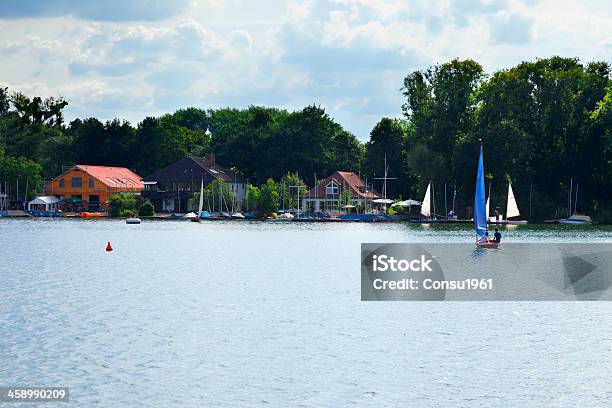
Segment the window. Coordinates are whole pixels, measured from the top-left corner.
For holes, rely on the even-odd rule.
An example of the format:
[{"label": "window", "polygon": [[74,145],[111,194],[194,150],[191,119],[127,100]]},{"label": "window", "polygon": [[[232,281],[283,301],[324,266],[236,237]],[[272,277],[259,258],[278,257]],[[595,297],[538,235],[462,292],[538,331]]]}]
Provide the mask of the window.
[{"label": "window", "polygon": [[89,178],[89,188],[94,188],[94,180],[93,178]]},{"label": "window", "polygon": [[326,195],[338,195],[339,193],[339,187],[336,183],[332,181],[326,185]]},{"label": "window", "polygon": [[60,188],[64,188],[65,186],[65,181],[63,178],[59,180],[59,186]]},{"label": "window", "polygon": [[71,182],[71,186],[74,188],[81,188],[82,186],[82,177],[72,177]]}]

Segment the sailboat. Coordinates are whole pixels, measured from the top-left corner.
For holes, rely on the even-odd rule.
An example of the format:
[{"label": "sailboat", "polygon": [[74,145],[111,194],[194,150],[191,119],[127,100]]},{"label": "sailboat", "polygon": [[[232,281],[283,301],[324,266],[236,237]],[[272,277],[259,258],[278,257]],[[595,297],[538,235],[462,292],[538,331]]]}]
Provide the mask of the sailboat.
[{"label": "sailboat", "polygon": [[431,196],[432,184],[433,183],[429,182],[423,199],[421,205],[421,209],[420,214],[426,218],[422,220],[417,220],[413,222],[427,223],[436,222],[435,215],[432,211],[432,203]]},{"label": "sailboat", "polygon": [[497,248],[500,243],[493,243],[489,241],[486,235],[487,229],[487,221],[488,215],[486,211],[485,197],[484,176],[483,148],[481,143],[478,165],[474,203],[474,217],[473,217],[476,236],[476,246],[484,248]]},{"label": "sailboat", "polygon": [[574,207],[572,212],[572,199],[573,181],[573,177],[570,181],[570,189],[568,193],[568,217],[559,220],[559,222],[563,224],[567,224],[588,225],[593,223],[592,219],[587,215],[581,215],[577,213],[578,187],[578,182],[576,185]]},{"label": "sailboat", "polygon": [[192,212],[188,214],[185,215],[185,218],[189,218],[191,222],[200,222],[200,218],[202,214],[203,204],[204,189],[203,182],[203,178],[201,182],[201,187],[199,199],[198,213],[196,215]]},{"label": "sailboat", "polygon": [[525,220],[511,220],[510,218],[516,217],[521,215],[512,189],[511,183],[509,183],[508,186],[507,200],[506,213],[506,220],[496,220],[493,216],[490,220],[489,224],[525,224],[529,221]]}]

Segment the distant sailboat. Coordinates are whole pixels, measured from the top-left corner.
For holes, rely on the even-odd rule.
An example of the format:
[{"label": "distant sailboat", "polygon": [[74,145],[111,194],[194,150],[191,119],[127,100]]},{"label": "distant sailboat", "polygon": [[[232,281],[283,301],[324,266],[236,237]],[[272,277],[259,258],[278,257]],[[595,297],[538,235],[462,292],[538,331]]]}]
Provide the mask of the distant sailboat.
[{"label": "distant sailboat", "polygon": [[512,220],[509,218],[517,217],[521,215],[515,198],[511,183],[509,183],[508,188],[506,212],[505,220],[498,221],[493,217],[490,222],[492,224],[525,224],[529,221],[525,220]]},{"label": "distant sailboat", "polygon": [[520,216],[520,212],[512,189],[511,183],[509,183],[508,188],[507,208],[506,215],[506,220],[509,220],[509,218],[514,217]]},{"label": "distant sailboat", "polygon": [[432,215],[436,216],[432,212],[431,191],[431,187],[432,183],[430,182],[427,187],[423,200],[421,204],[421,209],[420,214],[427,218],[428,219],[432,219]]},{"label": "distant sailboat", "polygon": [[200,222],[200,218],[202,214],[203,207],[204,187],[203,183],[203,179],[202,178],[201,184],[201,188],[199,198],[199,203],[197,215],[198,216],[191,218],[192,223],[193,222]]},{"label": "distant sailboat", "polygon": [[559,222],[563,224],[567,224],[588,225],[593,223],[592,219],[587,215],[581,215],[577,213],[578,189],[578,183],[576,183],[576,187],[574,205],[573,212],[572,209],[572,199],[573,181],[573,177],[570,181],[570,188],[568,194],[568,217],[559,220]]}]

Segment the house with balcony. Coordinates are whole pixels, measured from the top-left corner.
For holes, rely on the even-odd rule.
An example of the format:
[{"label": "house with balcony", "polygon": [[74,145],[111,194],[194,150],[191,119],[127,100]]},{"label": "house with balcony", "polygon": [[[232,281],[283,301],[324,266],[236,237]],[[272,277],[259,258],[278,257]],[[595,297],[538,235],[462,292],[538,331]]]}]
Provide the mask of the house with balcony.
[{"label": "house with balcony", "polygon": [[351,201],[347,205],[359,211],[371,206],[371,201],[380,198],[379,194],[373,190],[372,185],[367,185],[356,173],[341,171],[337,171],[326,178],[319,181],[316,186],[301,197],[302,207],[305,211],[312,212],[326,211],[331,212],[343,211],[342,198],[346,191]]},{"label": "house with balcony", "polygon": [[142,178],[134,172],[124,167],[97,166],[87,165],[76,165],[69,168],[46,184],[44,189],[46,196],[54,196],[60,199],[65,209],[71,210],[108,211],[108,200],[111,194],[122,192],[129,192],[139,195],[144,188]]},{"label": "house with balcony", "polygon": [[142,197],[153,204],[156,212],[184,213],[194,210],[188,206],[195,193],[199,193],[202,180],[205,188],[215,180],[220,179],[227,183],[232,190],[236,201],[228,204],[237,210],[241,208],[246,196],[246,179],[236,171],[222,167],[216,161],[215,155],[211,154],[206,157],[190,156],[182,159],[145,177],[143,181],[145,186]]}]

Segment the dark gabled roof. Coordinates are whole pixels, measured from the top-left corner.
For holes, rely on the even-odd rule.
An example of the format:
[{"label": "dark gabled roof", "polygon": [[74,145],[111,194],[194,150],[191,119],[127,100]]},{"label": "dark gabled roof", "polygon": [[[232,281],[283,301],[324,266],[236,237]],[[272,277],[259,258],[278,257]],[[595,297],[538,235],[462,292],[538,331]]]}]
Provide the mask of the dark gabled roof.
[{"label": "dark gabled roof", "polygon": [[202,175],[207,175],[211,178],[216,179],[222,179],[227,182],[247,183],[245,178],[233,170],[224,168],[215,163],[212,166],[209,161],[205,158],[194,156],[189,156],[178,161],[143,178],[143,182],[188,182],[193,180],[200,181]]},{"label": "dark gabled roof", "polygon": [[202,157],[194,156],[189,157],[202,168],[206,170],[211,176],[218,179],[221,178],[227,182],[246,183],[246,179],[236,171],[234,170],[224,168],[215,163],[216,164],[211,165],[207,159]]}]

